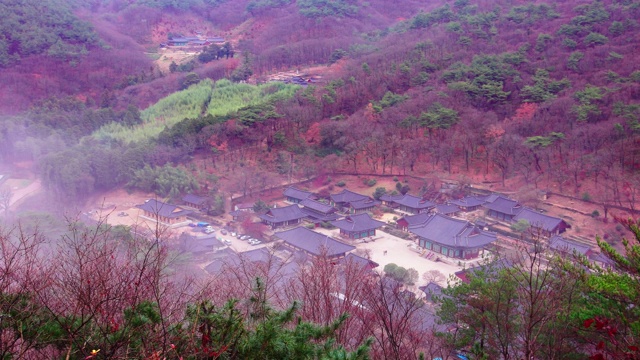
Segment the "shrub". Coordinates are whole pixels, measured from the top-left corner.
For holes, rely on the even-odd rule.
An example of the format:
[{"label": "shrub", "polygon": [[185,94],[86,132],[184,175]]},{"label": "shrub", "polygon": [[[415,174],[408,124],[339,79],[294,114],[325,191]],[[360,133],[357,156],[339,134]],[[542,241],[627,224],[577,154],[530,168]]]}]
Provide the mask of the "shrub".
[{"label": "shrub", "polygon": [[589,193],[588,192],[584,192],[581,197],[583,201],[591,201],[592,199]]},{"label": "shrub", "polygon": [[384,271],[386,275],[399,282],[409,285],[413,285],[418,279],[419,274],[416,269],[411,268],[407,269],[403,267],[397,265],[393,263],[389,263],[384,267]]},{"label": "shrub", "polygon": [[382,196],[386,194],[387,192],[386,188],[382,187],[378,187],[373,194],[373,198],[377,200],[379,200],[381,197]]},{"label": "shrub", "polygon": [[340,181],[338,182],[334,185],[341,187],[345,187],[346,185],[347,184],[343,181]]},{"label": "shrub", "polygon": [[320,226],[325,229],[331,229],[336,228],[329,222],[325,221],[325,222],[320,223]]},{"label": "shrub", "polygon": [[592,217],[595,218],[599,217],[600,215],[599,211],[598,210],[594,210],[591,214]]},{"label": "shrub", "polygon": [[510,226],[512,231],[517,232],[523,232],[529,229],[530,227],[530,223],[526,219],[522,219],[515,223],[514,223]]},{"label": "shrub", "polygon": [[371,187],[376,185],[377,184],[377,180],[375,179],[370,179],[367,181],[367,185]]},{"label": "shrub", "polygon": [[393,179],[394,182],[398,182],[398,177],[396,176],[394,176]]}]

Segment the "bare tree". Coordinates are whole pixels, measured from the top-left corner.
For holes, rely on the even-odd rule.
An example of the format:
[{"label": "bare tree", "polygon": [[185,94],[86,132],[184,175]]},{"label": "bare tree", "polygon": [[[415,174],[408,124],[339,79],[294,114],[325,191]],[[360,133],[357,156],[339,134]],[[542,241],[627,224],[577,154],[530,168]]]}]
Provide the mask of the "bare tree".
[{"label": "bare tree", "polygon": [[45,358],[49,356],[48,348],[38,345],[43,342],[44,334],[41,327],[47,322],[47,317],[34,299],[33,294],[49,284],[50,269],[46,264],[41,252],[45,240],[41,233],[37,230],[30,234],[23,228],[19,227],[11,229],[0,229],[0,354],[1,358]]},{"label": "bare tree", "polygon": [[422,279],[428,283],[431,282],[441,285],[442,284],[446,281],[446,277],[443,273],[438,270],[430,270],[422,274]]},{"label": "bare tree", "polygon": [[393,359],[407,359],[416,358],[420,349],[424,347],[422,340],[423,330],[421,325],[421,316],[417,316],[424,307],[424,302],[416,297],[414,293],[403,289],[402,284],[388,277],[383,277],[371,284],[367,289],[364,305],[367,310],[360,315],[364,317],[363,323],[367,325],[375,340],[372,352],[374,358]]}]

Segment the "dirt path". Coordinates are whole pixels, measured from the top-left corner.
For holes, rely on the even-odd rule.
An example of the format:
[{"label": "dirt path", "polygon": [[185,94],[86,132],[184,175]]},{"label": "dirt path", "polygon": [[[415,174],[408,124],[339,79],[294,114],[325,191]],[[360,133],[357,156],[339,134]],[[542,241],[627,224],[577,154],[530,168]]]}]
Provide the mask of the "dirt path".
[{"label": "dirt path", "polygon": [[7,183],[13,190],[13,194],[9,204],[9,209],[14,208],[20,204],[23,200],[30,196],[37,194],[42,188],[40,180],[35,180],[25,187],[19,187],[18,183],[13,183],[16,181],[22,181],[20,180],[8,180]]}]

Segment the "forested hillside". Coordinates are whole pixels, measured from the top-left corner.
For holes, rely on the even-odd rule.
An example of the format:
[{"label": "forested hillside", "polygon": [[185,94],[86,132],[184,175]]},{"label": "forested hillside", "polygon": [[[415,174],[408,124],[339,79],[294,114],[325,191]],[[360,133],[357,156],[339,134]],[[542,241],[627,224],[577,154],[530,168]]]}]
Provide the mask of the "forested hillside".
[{"label": "forested hillside", "polygon": [[[315,253],[304,266],[263,252],[256,263],[233,253],[204,279],[189,273],[203,274],[203,265],[179,248],[186,242],[154,229],[109,226],[100,219],[94,227],[68,217],[65,228],[48,229],[52,216],[27,212],[11,214],[12,188],[2,187],[4,218],[28,220],[15,229],[0,223],[0,357],[53,358],[129,358],[260,359],[265,358],[380,359],[445,358],[463,353],[473,359],[638,359],[640,355],[640,222],[612,217],[611,208],[637,216],[640,181],[640,0],[517,1],[261,0],[136,0],[48,1],[16,0],[0,4],[6,22],[0,23],[0,165],[10,167],[32,173],[52,195],[45,201],[59,213],[84,207],[86,200],[119,189],[151,193],[172,204],[188,193],[208,197],[208,216],[221,216],[235,198],[251,201],[286,183],[310,180],[326,193],[346,184],[334,178],[348,174],[373,186],[386,174],[404,195],[410,177],[417,197],[437,192],[441,200],[457,199],[460,193],[441,194],[428,186],[431,177],[465,185],[482,182],[493,191],[509,193],[523,204],[542,193],[584,200],[604,235],[614,234],[617,240],[596,238],[601,254],[557,252],[525,219],[527,231],[496,222],[495,229],[518,231],[520,238],[501,239],[491,253],[511,252],[507,262],[458,262],[458,280],[426,302],[394,270],[371,274],[372,261],[352,262]],[[225,41],[183,51],[166,43],[170,38],[220,36]],[[561,218],[576,235],[581,224],[568,215]],[[437,282],[437,273],[423,273],[423,280]],[[266,81],[277,71],[284,82]]]},{"label": "forested hillside", "polygon": [[[122,152],[134,157],[133,162],[163,167],[168,163],[183,163],[195,156],[213,157],[213,164],[242,170],[233,175],[264,179],[260,172],[273,180],[293,167],[302,177],[327,172],[421,174],[434,169],[454,176],[497,181],[508,188],[510,183],[574,194],[604,203],[634,208],[638,179],[640,71],[637,65],[640,4],[632,1],[583,1],[578,3],[532,2],[521,5],[458,0],[452,4],[432,5],[431,10],[410,2],[399,8],[384,2],[218,2],[213,9],[242,5],[243,26],[233,32],[236,51],[244,54],[235,64],[259,80],[266,71],[311,63],[333,64],[324,79],[294,93],[292,88],[279,97],[249,85],[236,86],[241,102],[213,111],[210,85],[199,85],[168,109],[172,96],[142,112],[121,102],[124,93],[116,88],[105,88],[100,105],[71,99],[43,102],[27,114],[3,123],[3,155],[7,159],[38,160],[47,183],[74,196],[128,183],[132,173],[125,171],[108,186],[95,186],[100,165],[68,163],[66,166],[80,166],[73,171],[47,164],[58,152],[80,151],[80,154],[91,154],[86,147],[107,149],[120,159]],[[125,97],[135,99],[145,93],[139,86],[167,89],[167,78],[183,87],[205,76],[208,63],[196,64],[195,73],[178,73],[135,86]],[[85,185],[78,186],[59,183],[65,177],[54,174],[83,172]],[[274,181],[245,182],[243,193]],[[64,130],[69,120],[81,128],[71,136]],[[90,141],[77,141],[100,127],[104,128]],[[242,168],[260,157],[261,167]],[[130,137],[124,144],[122,135],[104,135],[117,130]],[[315,5],[312,21],[304,9]],[[123,12],[142,8],[130,4]],[[133,135],[156,129],[144,136]]]}]

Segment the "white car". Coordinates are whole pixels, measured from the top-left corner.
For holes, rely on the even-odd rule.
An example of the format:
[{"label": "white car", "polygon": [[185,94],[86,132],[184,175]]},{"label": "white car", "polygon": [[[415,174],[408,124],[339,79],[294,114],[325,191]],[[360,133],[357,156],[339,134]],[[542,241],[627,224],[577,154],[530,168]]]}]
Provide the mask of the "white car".
[{"label": "white car", "polygon": [[224,244],[228,246],[232,245],[231,244],[231,241],[227,239],[224,239],[222,240],[223,244]]}]

